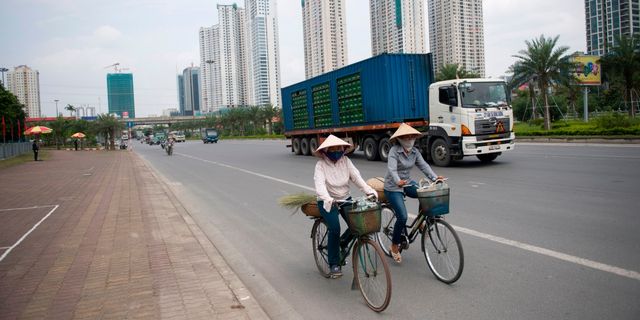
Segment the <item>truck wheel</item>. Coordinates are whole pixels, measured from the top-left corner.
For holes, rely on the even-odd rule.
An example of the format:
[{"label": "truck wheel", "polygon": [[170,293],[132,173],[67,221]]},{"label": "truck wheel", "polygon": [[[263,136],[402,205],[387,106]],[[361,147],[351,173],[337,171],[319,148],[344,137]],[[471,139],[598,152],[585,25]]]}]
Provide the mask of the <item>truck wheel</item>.
[{"label": "truck wheel", "polygon": [[363,147],[366,158],[370,161],[374,161],[378,159],[379,155],[378,154],[378,144],[375,140],[374,138],[370,137],[364,140]]},{"label": "truck wheel", "polygon": [[316,137],[313,137],[309,139],[309,143],[310,153],[312,154],[317,150],[318,146],[318,141]]},{"label": "truck wheel", "polygon": [[301,153],[306,156],[310,155],[309,139],[306,137],[301,139],[300,144]]},{"label": "truck wheel", "polygon": [[388,137],[387,137],[380,139],[379,146],[379,154],[381,161],[387,162],[388,160],[389,151],[391,147],[391,144]]},{"label": "truck wheel", "polygon": [[448,145],[443,139],[436,139],[431,146],[430,155],[435,165],[442,167],[450,166],[451,161],[451,157]]},{"label": "truck wheel", "polygon": [[292,141],[292,148],[295,155],[300,155],[301,153],[300,142],[300,138],[294,138]]},{"label": "truck wheel", "polygon": [[477,155],[477,158],[483,163],[489,163],[496,159],[500,154],[501,153],[491,153],[489,154],[481,154]]}]

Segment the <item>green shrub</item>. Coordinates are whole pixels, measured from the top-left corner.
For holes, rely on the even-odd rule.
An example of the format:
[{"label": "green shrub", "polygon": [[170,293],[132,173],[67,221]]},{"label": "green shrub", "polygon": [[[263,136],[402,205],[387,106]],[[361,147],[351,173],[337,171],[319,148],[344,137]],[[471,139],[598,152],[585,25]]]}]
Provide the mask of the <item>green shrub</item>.
[{"label": "green shrub", "polygon": [[623,114],[617,113],[608,113],[608,114],[595,118],[594,121],[598,127],[603,129],[618,128],[628,128],[634,125],[634,121],[628,116]]}]

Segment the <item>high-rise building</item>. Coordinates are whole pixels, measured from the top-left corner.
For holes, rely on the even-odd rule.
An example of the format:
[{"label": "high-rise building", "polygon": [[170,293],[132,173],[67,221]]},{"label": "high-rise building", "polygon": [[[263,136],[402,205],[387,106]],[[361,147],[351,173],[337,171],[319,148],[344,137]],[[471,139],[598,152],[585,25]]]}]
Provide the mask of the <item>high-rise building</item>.
[{"label": "high-rise building", "polygon": [[178,97],[178,101],[179,111],[181,115],[184,114],[185,99],[184,82],[184,78],[182,74],[178,74],[176,78],[177,86]]},{"label": "high-rise building", "polygon": [[246,19],[247,27],[247,47],[249,90],[252,95],[251,104],[260,105],[270,104],[274,106],[280,106],[280,81],[279,48],[277,9],[276,0],[245,0]]},{"label": "high-rise building", "polygon": [[426,53],[425,37],[424,0],[370,0],[372,56],[374,56],[384,53]]},{"label": "high-rise building", "polygon": [[632,36],[640,33],[640,1],[636,0],[585,0],[586,36],[588,54],[602,56],[608,53],[611,47],[615,45],[615,36],[622,36],[620,35]]},{"label": "high-rise building", "polygon": [[109,73],[107,76],[108,104],[108,109],[110,114],[116,114],[120,117],[123,117],[123,112],[127,112],[124,117],[135,118],[134,88],[133,85],[133,77],[131,73]]},{"label": "high-rise building", "polygon": [[183,101],[181,101],[180,110],[181,114],[185,116],[192,116],[200,113],[200,86],[199,82],[200,74],[200,68],[191,66],[184,69],[182,75],[178,81],[182,80],[182,91],[184,95]]},{"label": "high-rise building", "polygon": [[220,63],[221,59],[220,52],[220,39],[219,26],[215,25],[207,28],[200,28],[199,34],[200,44],[201,90],[202,112],[210,112],[217,111],[222,104],[222,80],[220,76]]},{"label": "high-rise building", "polygon": [[245,10],[234,5],[218,5],[219,29],[220,39],[220,61],[214,61],[219,64],[220,72],[220,76],[223,80],[221,84],[221,93],[222,107],[232,107],[250,104],[252,99],[248,87],[249,81],[248,77],[247,53],[245,39],[246,26],[245,23]]},{"label": "high-rise building", "polygon": [[302,0],[303,26],[303,31],[305,62],[305,74],[307,79],[323,73],[337,69],[347,64],[347,40],[346,33],[345,0]]},{"label": "high-rise building", "polygon": [[25,65],[20,65],[7,73],[7,80],[6,88],[15,95],[20,103],[24,105],[25,111],[27,117],[36,118],[41,116],[40,92],[39,87],[39,72],[30,68]]},{"label": "high-rise building", "polygon": [[468,71],[477,73],[484,78],[485,72],[484,33],[483,21],[482,0],[461,0],[457,1],[443,0],[428,0],[430,50],[433,57],[434,66],[438,68],[446,64],[458,64]]}]

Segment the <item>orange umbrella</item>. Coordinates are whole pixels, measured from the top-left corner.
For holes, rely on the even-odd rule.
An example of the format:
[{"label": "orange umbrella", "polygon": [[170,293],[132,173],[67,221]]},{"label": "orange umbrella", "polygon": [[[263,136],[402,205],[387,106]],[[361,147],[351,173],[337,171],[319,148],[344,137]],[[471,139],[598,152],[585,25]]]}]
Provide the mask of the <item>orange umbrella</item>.
[{"label": "orange umbrella", "polygon": [[44,133],[42,134],[50,133],[53,131],[52,129],[44,126],[35,126],[30,128],[29,128],[23,133],[26,135],[39,134]]},{"label": "orange umbrella", "polygon": [[85,134],[81,132],[76,132],[78,133],[74,133],[74,134],[70,136],[73,138],[84,138],[86,135]]}]

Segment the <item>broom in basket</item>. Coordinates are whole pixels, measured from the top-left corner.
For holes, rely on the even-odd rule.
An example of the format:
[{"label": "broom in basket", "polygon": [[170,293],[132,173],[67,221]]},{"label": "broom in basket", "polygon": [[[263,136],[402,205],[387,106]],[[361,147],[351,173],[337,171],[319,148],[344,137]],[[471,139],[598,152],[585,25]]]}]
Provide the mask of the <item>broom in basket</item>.
[{"label": "broom in basket", "polygon": [[283,207],[294,210],[293,211],[292,215],[296,213],[299,209],[306,215],[310,217],[321,217],[320,211],[317,206],[317,200],[316,195],[305,193],[298,193],[284,196],[278,199],[278,203]]}]

